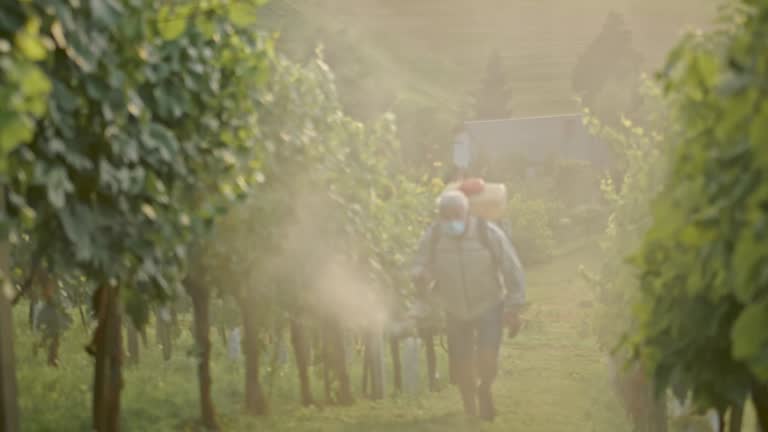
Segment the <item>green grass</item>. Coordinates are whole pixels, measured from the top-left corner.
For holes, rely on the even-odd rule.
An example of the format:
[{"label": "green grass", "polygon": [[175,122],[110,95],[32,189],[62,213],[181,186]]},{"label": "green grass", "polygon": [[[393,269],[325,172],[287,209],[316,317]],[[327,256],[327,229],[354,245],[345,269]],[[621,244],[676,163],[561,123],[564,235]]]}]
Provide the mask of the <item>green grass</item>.
[{"label": "green grass", "polygon": [[[425,393],[419,397],[391,397],[376,403],[363,400],[348,408],[302,409],[297,403],[295,378],[291,366],[283,370],[272,391],[273,416],[266,419],[251,419],[242,415],[243,385],[244,375],[242,366],[227,359],[220,340],[213,334],[214,352],[213,358],[214,398],[225,431],[363,432],[494,431],[524,430],[528,432],[591,431],[629,432],[624,415],[611,390],[603,355],[598,350],[589,332],[589,310],[577,305],[592,294],[577,275],[578,265],[596,260],[583,249],[530,272],[530,295],[533,305],[528,313],[524,331],[515,339],[506,341],[503,348],[500,375],[495,389],[500,413],[498,421],[490,426],[482,426],[466,421],[462,416],[457,392],[449,387],[436,394]],[[89,423],[92,362],[81,349],[88,336],[79,325],[68,332],[63,343],[60,369],[47,368],[42,355],[35,357],[32,353],[33,336],[25,326],[23,305],[16,309],[17,357],[24,431],[86,431]],[[122,408],[124,431],[194,431],[198,412],[195,361],[184,353],[193,346],[189,333],[185,331],[171,362],[165,364],[157,347],[142,351],[141,366],[126,369]],[[359,370],[353,367],[353,387],[359,391]],[[445,358],[440,358],[441,375],[445,377]]]}]

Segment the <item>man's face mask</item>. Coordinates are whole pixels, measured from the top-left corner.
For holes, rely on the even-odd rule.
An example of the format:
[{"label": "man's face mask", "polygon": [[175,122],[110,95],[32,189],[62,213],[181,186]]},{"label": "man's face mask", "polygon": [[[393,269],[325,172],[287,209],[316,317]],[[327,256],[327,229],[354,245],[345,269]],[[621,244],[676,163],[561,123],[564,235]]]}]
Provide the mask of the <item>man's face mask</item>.
[{"label": "man's face mask", "polygon": [[440,215],[441,221],[441,230],[447,235],[453,237],[460,237],[465,233],[467,217],[466,210],[459,207],[447,208],[441,209]]},{"label": "man's face mask", "polygon": [[451,220],[442,222],[442,229],[444,233],[450,236],[454,237],[458,237],[464,234],[466,229],[466,222],[462,220]]}]

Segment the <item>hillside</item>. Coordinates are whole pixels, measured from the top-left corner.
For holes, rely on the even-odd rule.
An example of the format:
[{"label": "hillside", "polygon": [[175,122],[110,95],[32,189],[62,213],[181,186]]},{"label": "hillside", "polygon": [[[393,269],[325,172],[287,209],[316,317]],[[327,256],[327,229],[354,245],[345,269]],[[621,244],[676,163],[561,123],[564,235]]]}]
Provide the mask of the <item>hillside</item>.
[{"label": "hillside", "polygon": [[576,109],[570,86],[570,77],[576,59],[599,32],[603,22],[610,11],[622,12],[632,32],[634,43],[645,59],[644,68],[651,72],[661,64],[666,53],[685,27],[705,25],[714,12],[714,0],[664,2],[633,0],[585,0],[576,2],[568,0],[417,0],[277,0],[269,6],[264,21],[281,32],[284,45],[308,47],[320,40],[333,51],[336,62],[344,67],[336,72],[343,77],[354,76],[359,82],[355,89],[358,98],[368,98],[375,108],[388,109],[396,100],[439,105],[447,109],[460,105],[463,95],[474,86],[483,72],[490,51],[498,48],[505,62],[515,98],[512,104],[515,115],[528,115],[560,113]]}]

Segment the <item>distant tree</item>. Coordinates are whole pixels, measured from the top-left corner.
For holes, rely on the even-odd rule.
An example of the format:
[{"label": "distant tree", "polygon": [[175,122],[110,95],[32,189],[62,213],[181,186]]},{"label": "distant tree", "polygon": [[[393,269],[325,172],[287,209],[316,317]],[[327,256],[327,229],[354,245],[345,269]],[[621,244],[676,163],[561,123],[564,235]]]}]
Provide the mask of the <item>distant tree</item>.
[{"label": "distant tree", "polygon": [[[464,121],[470,118],[471,101],[467,100],[452,106],[440,105],[439,101],[429,100],[416,100],[404,96],[399,99],[392,109],[398,120],[397,134],[402,145],[401,149],[402,159],[406,167],[422,174],[429,173],[436,177],[443,177],[444,171],[452,167],[452,156],[454,139],[463,126]],[[467,90],[461,94],[470,95]]]},{"label": "distant tree", "polygon": [[603,120],[607,120],[603,113],[613,112],[618,114],[627,113],[631,110],[635,85],[633,84],[640,74],[640,69],[643,59],[641,54],[634,48],[631,31],[627,26],[622,15],[612,11],[607,17],[601,31],[593,41],[587,47],[577,61],[572,74],[572,88],[586,106],[593,107],[599,106],[602,113],[597,113]]},{"label": "distant tree", "polygon": [[505,118],[509,116],[509,104],[511,97],[507,80],[507,74],[499,51],[494,51],[490,55],[484,76],[479,87],[474,96],[474,117],[477,119],[494,119]]}]

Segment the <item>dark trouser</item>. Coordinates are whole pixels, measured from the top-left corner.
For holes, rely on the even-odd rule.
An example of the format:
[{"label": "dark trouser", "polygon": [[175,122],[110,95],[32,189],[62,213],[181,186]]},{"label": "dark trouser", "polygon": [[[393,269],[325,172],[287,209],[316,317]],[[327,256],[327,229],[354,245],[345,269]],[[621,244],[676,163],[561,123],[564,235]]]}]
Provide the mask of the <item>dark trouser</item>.
[{"label": "dark trouser", "polygon": [[449,316],[447,322],[447,330],[449,354],[449,363],[452,382],[459,388],[462,398],[465,412],[470,416],[479,415],[482,419],[492,420],[495,414],[491,392],[491,386],[497,374],[499,351],[503,333],[503,304],[500,303],[478,317],[470,320],[459,320]]}]

